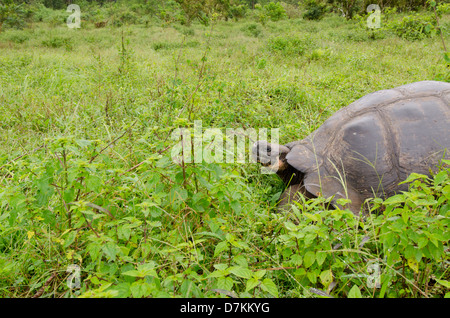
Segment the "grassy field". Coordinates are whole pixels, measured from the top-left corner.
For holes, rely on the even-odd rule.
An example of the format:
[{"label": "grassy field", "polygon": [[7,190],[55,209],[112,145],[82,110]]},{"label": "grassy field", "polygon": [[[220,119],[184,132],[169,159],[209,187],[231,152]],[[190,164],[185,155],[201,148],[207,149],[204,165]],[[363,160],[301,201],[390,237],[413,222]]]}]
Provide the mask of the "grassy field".
[{"label": "grassy field", "polygon": [[[414,41],[405,40],[387,30],[368,31],[358,20],[349,21],[332,14],[319,21],[293,19],[261,24],[249,18],[239,21],[217,21],[207,26],[152,23],[98,29],[86,21],[78,31],[41,22],[23,30],[3,30],[0,37],[0,297],[226,297],[226,291],[240,297],[438,297],[449,296],[449,220],[450,176],[445,167],[429,181],[418,175],[411,192],[385,202],[374,200],[374,209],[384,211],[363,221],[347,211],[322,209],[325,199],[319,198],[297,206],[292,215],[276,214],[276,202],[284,186],[276,175],[263,175],[256,164],[201,163],[178,165],[171,160],[171,150],[177,141],[170,137],[175,128],[192,127],[195,120],[201,120],[203,128],[279,128],[281,144],[306,137],[334,112],[370,92],[422,80],[449,80],[449,69],[443,58],[443,44],[439,35]],[[440,18],[444,30],[450,29],[450,15]],[[443,40],[450,43],[447,31]]]}]

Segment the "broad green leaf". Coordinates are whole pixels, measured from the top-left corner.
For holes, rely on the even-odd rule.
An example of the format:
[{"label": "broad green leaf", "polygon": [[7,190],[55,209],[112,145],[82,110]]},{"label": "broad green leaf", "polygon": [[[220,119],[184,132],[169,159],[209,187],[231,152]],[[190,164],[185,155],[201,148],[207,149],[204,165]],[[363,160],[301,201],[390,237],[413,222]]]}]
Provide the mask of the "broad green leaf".
[{"label": "broad green leaf", "polygon": [[446,185],[442,190],[442,192],[449,201],[450,199],[450,184],[448,185]]},{"label": "broad green leaf", "polygon": [[228,265],[226,264],[215,264],[212,266],[218,270],[220,270],[224,271],[228,269]]},{"label": "broad green leaf", "polygon": [[398,183],[400,184],[409,183],[416,180],[427,180],[428,178],[428,176],[427,175],[415,173],[411,173],[407,178],[405,181]]},{"label": "broad green leaf", "polygon": [[435,279],[437,283],[438,282],[441,285],[445,287],[450,289],[450,282],[445,280]]},{"label": "broad green leaf", "polygon": [[119,227],[118,227],[117,231],[118,233],[118,237],[121,239],[128,240],[130,237],[131,233],[131,229],[128,224],[126,224]]},{"label": "broad green leaf", "polygon": [[79,146],[84,148],[87,147],[92,144],[93,141],[91,140],[80,139],[76,139],[75,141]]},{"label": "broad green leaf", "polygon": [[247,279],[246,285],[246,289],[245,291],[247,292],[253,289],[254,288],[259,285],[260,281],[258,279],[252,278],[248,280]]},{"label": "broad green leaf", "polygon": [[350,290],[348,294],[348,298],[362,298],[362,296],[360,290],[357,285],[354,285]]},{"label": "broad green leaf", "polygon": [[315,284],[317,281],[317,275],[315,271],[308,271],[306,274],[307,277],[312,284]]},{"label": "broad green leaf", "polygon": [[163,224],[159,221],[148,221],[148,219],[146,223],[150,226],[153,227],[161,227],[162,225]]},{"label": "broad green leaf", "polygon": [[117,292],[117,297],[120,298],[126,298],[130,296],[131,294],[131,288],[130,283],[126,282],[124,282],[112,287],[108,290],[113,290]]},{"label": "broad green leaf", "polygon": [[130,271],[123,272],[122,275],[136,277],[140,277],[140,275],[139,271],[135,270],[128,270]]},{"label": "broad green leaf", "polygon": [[287,222],[284,222],[284,225],[287,230],[292,231],[298,231],[298,227],[296,225],[289,221],[285,221]]},{"label": "broad green leaf", "polygon": [[230,205],[231,205],[231,206],[233,210],[236,214],[240,214],[241,210],[241,205],[239,201],[237,200],[233,200]]},{"label": "broad green leaf", "polygon": [[148,276],[157,277],[157,274],[155,268],[155,263],[153,262],[149,262],[151,263],[140,264],[137,269],[139,273],[139,277],[143,277]]},{"label": "broad green leaf", "polygon": [[394,205],[398,204],[403,203],[405,199],[404,196],[405,195],[399,194],[397,195],[395,195],[386,199],[384,202],[385,205]]},{"label": "broad green leaf", "polygon": [[216,278],[223,277],[228,275],[228,272],[226,271],[221,270],[218,270],[214,271],[208,275],[208,278]]},{"label": "broad green leaf", "polygon": [[256,279],[261,279],[266,274],[266,270],[259,270],[254,272],[253,273],[253,277]]},{"label": "broad green leaf", "polygon": [[[138,281],[133,282],[129,288],[131,293],[134,298],[140,298],[147,297],[151,295],[151,287],[146,282],[142,280],[138,280]],[[119,289],[118,292],[120,292]]]},{"label": "broad green leaf", "polygon": [[227,241],[222,241],[217,244],[214,252],[214,256],[217,256],[224,251],[228,249],[228,245]]},{"label": "broad green leaf", "polygon": [[230,272],[237,276],[242,278],[249,279],[252,277],[252,271],[249,270],[249,269],[238,266],[236,266],[230,268]]},{"label": "broad green leaf", "polygon": [[187,279],[184,279],[182,283],[180,289],[180,291],[185,298],[192,297],[199,297],[200,293],[199,287],[192,281]]},{"label": "broad green leaf", "polygon": [[315,256],[316,258],[317,263],[320,267],[323,264],[327,256],[327,253],[322,251],[317,251]]},{"label": "broad green leaf", "polygon": [[319,275],[321,283],[327,288],[333,280],[333,276],[331,270],[324,270],[326,271],[322,271],[320,275]]},{"label": "broad green leaf", "polygon": [[294,264],[292,265],[298,266],[302,265],[303,259],[300,254],[295,254],[291,256],[291,262]]},{"label": "broad green leaf", "polygon": [[441,184],[444,180],[448,179],[448,176],[446,171],[441,171],[434,176],[434,181],[436,185]]},{"label": "broad green leaf", "polygon": [[309,268],[315,261],[315,253],[311,251],[307,251],[309,252],[306,252],[303,258],[303,263],[305,267],[305,268]]},{"label": "broad green leaf", "polygon": [[72,202],[75,198],[75,190],[72,186],[71,188],[65,190],[63,196],[65,202]]},{"label": "broad green leaf", "polygon": [[305,212],[305,213],[302,214],[304,215],[309,219],[315,222],[317,222],[321,221],[321,216],[318,214],[313,214]]},{"label": "broad green leaf", "polygon": [[100,192],[102,187],[102,180],[98,176],[90,175],[86,178],[85,182],[86,186],[89,191],[98,192]]},{"label": "broad green leaf", "polygon": [[185,201],[188,197],[188,195],[187,190],[177,187],[173,188],[172,188],[169,194],[169,200],[172,202],[178,202]]},{"label": "broad green leaf", "polygon": [[261,286],[264,290],[268,292],[275,297],[278,297],[278,291],[277,287],[273,281],[271,279],[267,278],[262,281]]},{"label": "broad green leaf", "polygon": [[420,236],[422,237],[419,237],[418,242],[418,248],[420,249],[426,246],[428,242],[428,238],[424,236]]},{"label": "broad green leaf", "polygon": [[233,280],[229,277],[219,277],[216,284],[217,288],[222,289],[229,291],[232,291],[233,285]]},{"label": "broad green leaf", "polygon": [[443,252],[441,247],[438,247],[434,244],[428,244],[427,247],[428,250],[430,255],[431,255],[434,260],[439,260],[441,256],[442,252]]},{"label": "broad green leaf", "polygon": [[115,261],[116,259],[117,254],[120,252],[119,248],[114,243],[110,242],[107,242],[102,248],[103,253],[112,261]]},{"label": "broad green leaf", "polygon": [[405,249],[404,253],[406,258],[409,259],[409,258],[413,258],[415,254],[415,247],[411,245],[408,245]]},{"label": "broad green leaf", "polygon": [[407,209],[405,209],[403,210],[401,215],[404,222],[406,224],[408,223],[408,219],[409,219],[411,212]]},{"label": "broad green leaf", "polygon": [[86,250],[89,254],[92,260],[95,261],[96,261],[102,248],[102,247],[100,244],[96,243],[93,242],[93,243],[88,244]]},{"label": "broad green leaf", "polygon": [[77,235],[77,231],[72,231],[65,237],[63,247],[66,248],[72,244],[75,239]]}]

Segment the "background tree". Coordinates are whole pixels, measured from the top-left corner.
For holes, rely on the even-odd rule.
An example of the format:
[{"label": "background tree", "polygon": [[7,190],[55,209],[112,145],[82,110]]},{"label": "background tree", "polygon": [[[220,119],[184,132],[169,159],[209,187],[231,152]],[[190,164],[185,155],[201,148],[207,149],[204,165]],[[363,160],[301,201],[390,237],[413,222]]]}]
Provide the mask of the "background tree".
[{"label": "background tree", "polygon": [[2,31],[2,27],[5,22],[11,26],[22,27],[24,23],[24,19],[26,14],[25,10],[23,8],[21,3],[18,4],[11,0],[0,0],[0,32]]}]

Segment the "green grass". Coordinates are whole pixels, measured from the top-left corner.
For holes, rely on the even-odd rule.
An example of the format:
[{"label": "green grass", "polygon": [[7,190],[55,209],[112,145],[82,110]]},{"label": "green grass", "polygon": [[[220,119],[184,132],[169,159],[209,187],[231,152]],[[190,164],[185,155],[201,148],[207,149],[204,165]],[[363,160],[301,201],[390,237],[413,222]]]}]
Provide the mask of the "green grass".
[{"label": "green grass", "polygon": [[[282,189],[281,181],[274,175],[261,175],[256,164],[234,164],[200,163],[178,166],[171,161],[170,152],[176,141],[170,138],[174,128],[192,126],[195,120],[202,120],[203,128],[280,128],[281,144],[303,138],[337,110],[368,93],[416,81],[448,78],[448,68],[444,62],[442,44],[438,36],[409,42],[385,30],[374,38],[356,23],[332,15],[317,22],[298,19],[268,22],[263,26],[249,19],[238,22],[219,21],[211,26],[160,26],[156,23],[96,29],[87,21],[79,31],[40,22],[26,30],[6,30],[0,34],[0,248],[0,295],[4,297],[28,297],[42,292],[43,297],[109,296],[130,297],[225,297],[211,290],[216,288],[230,291],[241,297],[316,297],[315,290],[319,289],[336,297],[444,297],[450,280],[448,266],[449,169],[443,171],[428,183],[418,184],[415,195],[395,198],[381,209],[382,203],[375,200],[375,206],[385,212],[363,221],[344,211],[322,211],[322,198],[305,203],[291,216],[275,214],[275,203]],[[72,263],[80,267],[81,290],[67,287],[68,268]],[[369,287],[367,267],[375,262],[381,266],[380,288]],[[448,23],[449,15],[442,17],[442,23]]]}]

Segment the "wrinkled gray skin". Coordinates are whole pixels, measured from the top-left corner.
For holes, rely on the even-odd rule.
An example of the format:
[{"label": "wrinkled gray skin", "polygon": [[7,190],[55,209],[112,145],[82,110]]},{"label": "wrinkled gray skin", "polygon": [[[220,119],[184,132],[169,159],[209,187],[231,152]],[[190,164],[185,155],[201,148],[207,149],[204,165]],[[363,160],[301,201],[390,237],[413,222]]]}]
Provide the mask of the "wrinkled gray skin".
[{"label": "wrinkled gray skin", "polygon": [[430,175],[430,171],[436,171],[441,159],[450,159],[450,83],[431,81],[424,81],[406,85],[392,89],[375,92],[365,96],[337,112],[327,120],[319,128],[304,139],[283,145],[270,144],[265,141],[257,141],[254,145],[252,151],[254,158],[263,165],[276,172],[288,187],[281,198],[280,207],[298,198],[299,194],[309,198],[318,196],[333,197],[331,204],[335,207],[340,207],[336,201],[340,198],[350,199],[351,203],[345,206],[358,215],[365,200],[372,197],[386,198],[409,188],[407,184],[398,185],[412,172]]}]

